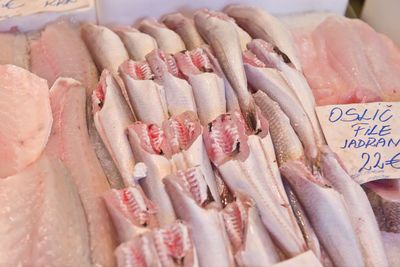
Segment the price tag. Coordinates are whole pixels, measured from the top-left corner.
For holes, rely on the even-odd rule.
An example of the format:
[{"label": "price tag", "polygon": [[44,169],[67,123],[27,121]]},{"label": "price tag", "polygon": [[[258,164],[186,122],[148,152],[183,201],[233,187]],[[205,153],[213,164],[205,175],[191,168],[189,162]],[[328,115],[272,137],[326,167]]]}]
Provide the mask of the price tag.
[{"label": "price tag", "polygon": [[29,15],[31,14],[45,12],[57,12],[64,11],[81,8],[88,7],[90,6],[90,0],[0,0],[0,20],[4,20],[12,17]]},{"label": "price tag", "polygon": [[332,105],[316,107],[316,111],[326,139],[329,146],[337,154],[344,164],[351,177],[356,181],[361,184],[369,181],[381,179],[391,179],[400,178],[400,102],[378,102],[374,103],[353,104],[339,105]]}]

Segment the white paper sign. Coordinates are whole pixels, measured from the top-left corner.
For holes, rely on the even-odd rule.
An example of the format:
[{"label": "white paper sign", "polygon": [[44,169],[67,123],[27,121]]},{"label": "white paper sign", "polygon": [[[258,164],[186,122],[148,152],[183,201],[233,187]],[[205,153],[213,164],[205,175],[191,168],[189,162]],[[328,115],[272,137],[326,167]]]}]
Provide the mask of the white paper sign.
[{"label": "white paper sign", "polygon": [[74,9],[81,8],[90,6],[89,0],[0,0],[0,20],[8,19],[12,17],[29,15],[31,14],[45,12],[59,12]]},{"label": "white paper sign", "polygon": [[373,180],[382,179],[389,179],[400,178],[400,102],[378,102],[372,103],[321,106],[315,108],[326,139],[329,146],[332,150],[338,154],[352,178],[360,184]]}]

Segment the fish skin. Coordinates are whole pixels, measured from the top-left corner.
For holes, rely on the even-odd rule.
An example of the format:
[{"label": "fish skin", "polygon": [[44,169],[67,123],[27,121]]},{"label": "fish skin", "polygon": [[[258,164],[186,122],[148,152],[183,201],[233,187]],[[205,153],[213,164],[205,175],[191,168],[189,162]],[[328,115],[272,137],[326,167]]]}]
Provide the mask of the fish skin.
[{"label": "fish skin", "polygon": [[46,81],[24,69],[13,65],[0,65],[0,120],[4,126],[0,128],[0,179],[17,173],[31,164],[39,157],[45,147],[49,137],[53,120],[51,111],[48,86]]},{"label": "fish skin", "polygon": [[276,101],[289,119],[290,123],[303,145],[307,158],[313,163],[317,162],[319,153],[318,146],[315,136],[315,132],[311,123],[307,115],[304,111],[299,101],[295,97],[288,93],[289,89],[287,84],[282,78],[277,70],[269,68],[260,68],[252,66],[251,64],[245,63],[245,69],[250,83],[253,87],[262,91],[268,95],[273,101]]},{"label": "fish skin", "polygon": [[66,20],[57,20],[57,21],[47,24],[39,39],[30,42],[30,57],[31,71],[37,75],[47,80],[50,88],[58,77],[68,77],[80,81],[86,89],[87,96],[90,96],[98,81],[98,72],[95,65],[85,44],[80,37],[79,30]]},{"label": "fish skin", "polygon": [[400,256],[399,258],[400,252],[400,234],[391,232],[381,231],[382,238],[384,243],[385,249],[389,263],[389,266],[399,266],[400,262]]},{"label": "fish skin", "polygon": [[84,208],[88,226],[90,241],[90,250],[93,263],[103,266],[113,266],[115,263],[113,252],[117,245],[117,241],[114,236],[115,230],[104,203],[101,196],[105,191],[110,190],[107,179],[96,156],[95,152],[91,145],[87,130],[86,122],[85,107],[86,102],[85,89],[79,82],[70,78],[58,78],[50,91],[51,106],[54,120],[52,131],[46,149],[46,153],[59,158],[66,166],[70,170],[72,179],[76,185]]},{"label": "fish skin", "polygon": [[[137,119],[145,123],[154,123],[160,126],[164,120],[168,119],[168,113],[164,88],[153,80],[152,80],[154,76],[147,62],[135,62],[131,60],[127,60],[121,65],[119,71],[125,85],[131,105],[136,115]],[[144,77],[138,77],[137,72],[146,76]],[[138,67],[141,70],[137,70]]]},{"label": "fish skin", "polygon": [[175,174],[171,174],[163,179],[167,191],[170,197],[178,217],[188,222],[192,230],[193,240],[198,254],[199,264],[202,266],[233,266],[234,262],[228,238],[225,231],[223,219],[217,208],[213,207],[212,205],[208,207],[203,207],[198,204],[191,194],[179,181]]},{"label": "fish skin", "polygon": [[107,69],[102,72],[98,86],[93,92],[92,100],[95,126],[102,140],[113,159],[122,177],[125,187],[135,183],[135,180],[133,176],[133,171],[135,164],[133,155],[130,148],[126,132],[127,127],[134,122],[133,116],[122,94],[121,90],[113,76]]},{"label": "fish skin", "polygon": [[259,126],[257,122],[256,107],[251,95],[247,87],[247,79],[244,71],[239,37],[233,24],[225,14],[204,9],[196,12],[194,16],[195,23],[200,33],[207,42],[212,48],[220,64],[222,69],[235,92],[239,101],[240,108],[247,124],[252,131],[256,132]]},{"label": "fish skin", "polygon": [[321,158],[321,167],[324,177],[329,181],[330,181],[336,190],[343,195],[344,200],[349,210],[349,216],[352,221],[353,227],[359,240],[359,242],[366,266],[389,266],[382,241],[380,231],[371,206],[365,193],[359,184],[355,182],[341,166],[336,155],[326,146],[321,148],[322,153]]},{"label": "fish skin", "polygon": [[223,11],[235,20],[238,25],[243,28],[255,39],[262,39],[275,45],[283,52],[287,55],[298,71],[302,70],[300,62],[296,54],[296,50],[290,33],[280,21],[265,10],[261,8],[242,5],[228,5]]},{"label": "fish skin", "polygon": [[178,67],[192,87],[194,97],[200,122],[204,125],[210,122],[218,116],[226,112],[226,105],[224,81],[212,64],[204,50],[198,47],[197,49],[181,53],[177,53],[174,57],[177,63]]},{"label": "fish skin", "polygon": [[157,43],[155,39],[149,35],[141,32],[134,28],[129,26],[118,26],[113,28],[113,30],[120,38],[124,44],[127,51],[131,59],[136,61],[140,61],[145,60],[145,56],[153,50],[158,48]]},{"label": "fish skin", "polygon": [[276,264],[272,265],[272,267],[288,267],[299,266],[316,267],[320,267],[324,266],[321,263],[313,253],[310,249],[309,251],[303,253],[290,259],[280,262]]},{"label": "fish skin", "polygon": [[16,65],[16,66],[29,70],[29,46],[27,38],[25,34],[17,31],[15,32],[0,32],[0,41],[1,45],[0,54],[0,65],[7,64]]},{"label": "fish skin", "polygon": [[109,29],[103,26],[89,23],[82,27],[82,38],[89,50],[91,55],[94,60],[99,71],[101,72],[105,69],[109,70],[111,73],[116,74],[120,65],[129,58],[128,53],[124,45],[116,33]]},{"label": "fish skin", "polygon": [[303,162],[296,160],[291,160],[283,164],[280,168],[281,174],[287,179],[301,202],[321,243],[327,251],[335,266],[365,266],[355,231],[352,226],[346,205],[341,194],[331,187],[324,178],[317,173],[313,175]]},{"label": "fish skin", "polygon": [[186,50],[185,44],[182,39],[177,33],[170,29],[162,23],[160,23],[154,18],[149,19],[145,19],[140,22],[138,29],[142,32],[147,34],[153,37],[156,41],[159,49],[163,50],[166,54],[174,54],[181,51]]},{"label": "fish skin", "polygon": [[0,201],[2,208],[0,219],[0,232],[2,236],[0,243],[0,266],[93,266],[90,256],[89,235],[85,213],[75,185],[66,167],[56,158],[43,154],[38,160],[21,172],[6,179],[0,179]]},{"label": "fish skin", "polygon": [[181,37],[185,44],[187,50],[192,50],[200,47],[205,44],[204,40],[202,38],[195,27],[193,19],[190,19],[179,12],[169,14],[165,15],[161,20],[166,26],[177,33]]},{"label": "fish skin", "polygon": [[192,88],[188,82],[184,80],[176,65],[176,63],[173,57],[165,53],[161,50],[157,49],[148,54],[146,58],[153,72],[158,83],[164,86],[164,87],[169,115],[173,116],[177,116],[186,111],[192,111],[197,112],[196,106],[193,94]]}]

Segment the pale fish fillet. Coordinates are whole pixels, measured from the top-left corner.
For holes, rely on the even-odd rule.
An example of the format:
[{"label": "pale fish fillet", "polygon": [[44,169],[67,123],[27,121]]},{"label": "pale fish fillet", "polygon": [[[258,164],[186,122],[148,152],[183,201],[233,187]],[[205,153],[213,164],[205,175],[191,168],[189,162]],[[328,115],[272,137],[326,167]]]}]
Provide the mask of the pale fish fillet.
[{"label": "pale fish fillet", "polygon": [[205,178],[207,184],[210,190],[210,193],[219,207],[221,202],[213,170],[204,145],[202,135],[202,131],[203,129],[195,113],[190,111],[188,111],[178,116],[174,116],[164,122],[162,126],[168,145],[168,150],[164,151],[166,156],[172,158],[177,169],[181,170],[193,167],[199,166]]},{"label": "pale fish fillet", "polygon": [[327,251],[335,266],[365,266],[364,262],[356,234],[352,226],[348,210],[341,194],[336,191],[322,176],[317,173],[313,174],[300,160],[293,160],[287,162],[280,167],[281,173],[289,182],[302,204],[308,215],[312,225],[321,243]]},{"label": "pale fish fillet", "polygon": [[40,155],[44,149],[50,134],[53,119],[52,118],[49,96],[49,89],[46,81],[22,68],[11,65],[0,65],[0,120],[2,124],[0,128],[0,179],[17,173],[35,161]]},{"label": "pale fish fillet", "polygon": [[204,44],[204,41],[198,32],[194,24],[194,21],[178,12],[172,13],[164,16],[161,20],[166,26],[177,33],[181,37],[185,44],[187,50],[192,50],[198,48]]},{"label": "pale fish fillet", "polygon": [[226,108],[228,112],[241,109],[240,108],[238,100],[238,99],[235,92],[227,79],[226,75],[223,72],[217,59],[208,45],[203,45],[205,46],[202,46],[203,51],[206,53],[210,61],[213,65],[217,71],[217,72],[222,74],[222,76],[224,83],[225,92]]},{"label": "pale fish fillet", "polygon": [[132,152],[130,148],[126,132],[128,126],[133,123],[133,116],[121,92],[120,88],[110,72],[107,69],[102,72],[98,86],[93,92],[92,99],[94,119],[97,130],[114,161],[123,179],[125,186],[131,185],[135,183],[133,175],[133,171],[135,164]]},{"label": "pale fish fillet", "polygon": [[227,205],[222,212],[226,229],[232,245],[236,262],[238,266],[269,266],[280,261],[280,259],[276,249],[258,214],[258,210],[252,200],[243,194],[237,193],[235,201]]},{"label": "pale fish fillet", "polygon": [[241,5],[230,5],[224,9],[224,12],[234,19],[239,26],[243,28],[254,38],[262,39],[271,43],[278,47],[282,52],[286,54],[297,70],[301,71],[301,64],[296,54],[296,50],[290,33],[280,21],[265,10],[261,8]]},{"label": "pale fish fillet", "polygon": [[82,37],[92,56],[96,64],[99,71],[101,72],[106,69],[112,72],[110,73],[116,74],[120,65],[129,58],[128,53],[124,45],[116,33],[107,28],[103,26],[92,24],[85,24],[82,29]]},{"label": "pale fish fillet", "polygon": [[316,256],[315,256],[313,252],[309,250],[309,251],[303,253],[290,259],[280,262],[276,264],[272,265],[272,267],[291,267],[298,266],[317,267],[321,267],[323,266]]},{"label": "pale fish fillet", "polygon": [[41,77],[47,80],[51,87],[58,77],[65,77],[72,78],[79,81],[86,88],[88,98],[96,86],[98,79],[98,73],[95,65],[85,44],[80,37],[80,32],[66,20],[58,20],[47,25],[41,33],[41,37],[36,40],[31,41],[30,46],[30,55],[31,71]]},{"label": "pale fish fillet", "polygon": [[176,171],[176,168],[172,160],[167,159],[164,155],[167,144],[163,130],[159,126],[152,124],[145,124],[141,122],[137,122],[128,127],[128,135],[130,144],[136,161],[144,163],[148,172],[138,181],[142,187],[146,195],[157,207],[157,212],[156,214],[158,222],[162,227],[167,226],[174,222],[176,218],[172,205],[162,182],[162,178]]},{"label": "pale fish fillet", "polygon": [[180,36],[172,30],[168,29],[164,24],[158,22],[154,17],[150,19],[146,19],[142,21],[139,26],[139,30],[153,37],[156,41],[159,49],[163,50],[166,54],[174,54],[180,51],[186,50],[185,44]]},{"label": "pale fish fillet", "polygon": [[84,211],[76,187],[67,170],[58,159],[42,155],[35,163],[16,175],[0,180],[0,204],[2,208],[0,219],[0,232],[2,237],[0,243],[0,266],[83,266],[88,267],[93,265],[91,258],[89,233]]},{"label": "pale fish fillet", "polygon": [[321,168],[326,179],[331,182],[335,189],[342,194],[345,202],[349,211],[349,215],[359,242],[366,266],[376,267],[381,266],[389,266],[382,241],[380,231],[372,209],[367,197],[360,185],[353,180],[341,166],[337,157],[327,146],[321,148]]},{"label": "pale fish fillet", "polygon": [[208,126],[205,126],[203,135],[209,156],[230,189],[244,193],[254,200],[259,211],[263,222],[271,235],[274,241],[287,256],[293,256],[301,253],[305,251],[306,245],[295,219],[283,188],[282,182],[280,176],[276,177],[275,168],[271,162],[271,155],[274,155],[271,144],[268,151],[263,139],[256,135],[246,136],[244,121],[239,121],[237,115],[231,114],[226,114],[220,116]]},{"label": "pale fish fillet", "polygon": [[198,116],[202,125],[204,125],[210,122],[218,116],[226,112],[226,106],[224,82],[221,75],[213,65],[207,55],[202,48],[198,48],[191,51],[187,51],[175,54],[175,59],[180,70],[192,86],[193,93],[196,103]]},{"label": "pale fish fillet", "polygon": [[381,231],[382,238],[384,243],[385,249],[389,263],[389,266],[394,267],[399,266],[400,264],[400,234],[398,233],[393,233],[389,232]]},{"label": "pale fish fillet", "polygon": [[315,136],[315,132],[311,123],[307,115],[304,111],[298,99],[290,93],[290,89],[289,86],[283,78],[278,70],[271,68],[260,67],[256,66],[247,59],[245,65],[246,74],[252,87],[262,91],[268,95],[273,101],[277,102],[282,110],[290,120],[290,123],[298,136],[304,147],[307,158],[312,162],[316,162],[318,157],[318,147]]},{"label": "pale fish fillet", "polygon": [[172,116],[176,116],[188,110],[196,112],[197,111],[192,89],[188,82],[184,80],[182,75],[179,71],[173,56],[164,53],[161,49],[157,49],[148,54],[146,58],[155,76],[157,82],[164,86],[169,114]]},{"label": "pale fish fillet", "polygon": [[228,237],[225,231],[223,218],[219,211],[214,205],[213,199],[207,194],[208,188],[203,175],[199,168],[189,168],[191,169],[182,170],[168,176],[163,179],[164,184],[173,204],[178,217],[183,220],[187,221],[192,231],[193,240],[197,251],[200,266],[233,266],[234,262]]},{"label": "pale fish fillet", "polygon": [[248,44],[248,48],[265,64],[269,67],[275,68],[280,71],[281,75],[290,87],[291,91],[297,98],[307,115],[313,127],[315,136],[319,145],[325,144],[325,142],[320,125],[315,112],[315,100],[311,89],[302,72],[295,69],[292,66],[285,62],[285,58],[278,49],[265,41],[258,39],[259,40],[254,40]]},{"label": "pale fish fillet", "polygon": [[120,242],[127,242],[137,236],[157,227],[158,225],[155,215],[157,208],[144,194],[140,186],[136,185],[120,190],[112,189],[102,194],[103,198],[116,230],[117,230]]},{"label": "pale fish fillet", "polygon": [[26,35],[24,33],[20,33],[16,31],[17,32],[0,32],[0,41],[1,45],[0,54],[0,64],[8,64],[15,65],[28,70],[29,68],[29,47]]},{"label": "pale fish fillet", "polygon": [[154,81],[154,75],[151,70],[150,67],[146,61],[137,62],[130,60],[123,63],[120,67],[120,74],[125,84],[129,100],[137,118],[139,120],[145,123],[154,123],[160,126],[164,120],[168,118],[168,112],[167,107],[164,87]]},{"label": "pale fish fillet", "polygon": [[85,212],[89,232],[92,263],[104,266],[112,266],[115,262],[113,251],[117,245],[114,235],[115,231],[101,196],[104,192],[110,189],[109,185],[90,142],[87,130],[86,121],[85,106],[86,102],[85,89],[79,82],[70,78],[58,78],[50,91],[50,95],[51,105],[54,121],[49,141],[46,147],[46,152],[51,155],[58,157],[66,166],[71,171],[71,176],[77,187]]},{"label": "pale fish fillet", "polygon": [[195,13],[194,19],[197,27],[200,33],[212,48],[221,66],[221,67],[232,87],[236,93],[242,113],[249,128],[254,132],[258,130],[260,125],[257,120],[256,107],[251,95],[247,87],[247,82],[242,60],[240,42],[239,38],[234,25],[229,17],[222,13],[208,10],[200,10]]},{"label": "pale fish fillet", "polygon": [[157,49],[157,43],[155,39],[149,35],[141,32],[134,28],[129,26],[118,26],[113,28],[113,31],[118,34],[118,35],[124,44],[131,59],[136,61],[140,61],[144,60],[146,55],[152,51],[152,50]]},{"label": "pale fish fillet", "polygon": [[188,226],[185,222],[180,222],[178,221],[165,228],[156,229],[141,236],[137,237],[130,241],[122,244],[117,248],[115,253],[117,257],[118,267],[150,266],[159,267],[173,267],[177,266],[188,267],[198,267],[199,265],[194,245],[192,240],[192,236]]}]

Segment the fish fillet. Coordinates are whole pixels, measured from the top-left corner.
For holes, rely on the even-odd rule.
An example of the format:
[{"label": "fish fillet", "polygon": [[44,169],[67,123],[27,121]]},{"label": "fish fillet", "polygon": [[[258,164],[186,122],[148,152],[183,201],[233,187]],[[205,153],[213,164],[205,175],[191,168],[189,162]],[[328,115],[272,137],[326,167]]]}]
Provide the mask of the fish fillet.
[{"label": "fish fillet", "polygon": [[0,64],[10,64],[15,65],[28,70],[29,68],[29,47],[26,35],[22,33],[16,32],[0,32],[0,42],[1,46],[0,53]]},{"label": "fish fillet", "polygon": [[44,149],[50,134],[53,119],[52,118],[47,82],[26,70],[16,66],[10,65],[0,65],[0,120],[2,124],[0,128],[0,179],[17,173],[35,161],[40,155]]}]

